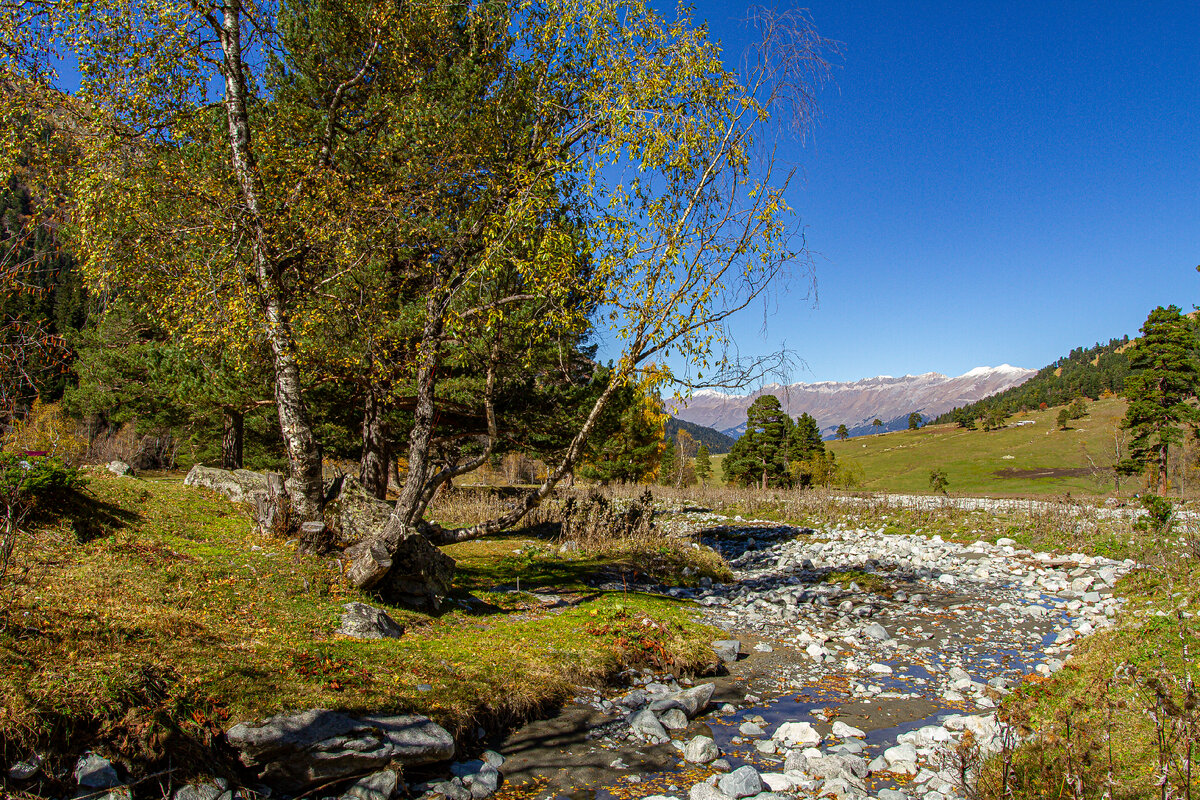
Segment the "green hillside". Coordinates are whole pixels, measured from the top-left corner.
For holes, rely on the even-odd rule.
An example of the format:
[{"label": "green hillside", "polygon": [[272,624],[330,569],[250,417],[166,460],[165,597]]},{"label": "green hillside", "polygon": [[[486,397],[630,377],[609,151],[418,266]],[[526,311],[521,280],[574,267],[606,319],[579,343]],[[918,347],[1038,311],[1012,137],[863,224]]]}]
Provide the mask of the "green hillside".
[{"label": "green hillside", "polygon": [[728,453],[736,439],[709,427],[668,416],[665,425],[664,438],[673,439],[680,430],[685,430],[698,442],[705,445],[712,454],[721,454]]},{"label": "green hillside", "polygon": [[997,409],[1007,414],[1038,409],[1044,404],[1050,406],[1067,404],[1076,397],[1086,397],[1095,400],[1107,395],[1123,393],[1124,379],[1130,372],[1128,349],[1131,340],[1127,337],[1111,339],[1107,344],[1097,344],[1090,348],[1076,347],[1066,356],[1044,367],[1026,382],[963,407],[945,413],[935,419],[934,424],[956,422],[962,417],[977,419],[987,416],[988,410]]},{"label": "green hillside", "polygon": [[[865,479],[863,489],[892,492],[929,492],[929,472],[936,467],[945,470],[951,494],[1026,495],[1092,495],[1112,493],[1114,486],[1112,470],[1115,442],[1125,434],[1118,427],[1127,406],[1123,399],[1114,398],[1088,403],[1089,416],[1072,422],[1067,430],[1059,430],[1055,422],[1058,407],[1015,415],[1010,421],[1011,426],[991,431],[967,430],[952,424],[931,425],[916,431],[903,431],[826,443],[840,460],[851,460],[863,468]],[[1141,490],[1140,480],[1122,479],[1122,493]]]}]

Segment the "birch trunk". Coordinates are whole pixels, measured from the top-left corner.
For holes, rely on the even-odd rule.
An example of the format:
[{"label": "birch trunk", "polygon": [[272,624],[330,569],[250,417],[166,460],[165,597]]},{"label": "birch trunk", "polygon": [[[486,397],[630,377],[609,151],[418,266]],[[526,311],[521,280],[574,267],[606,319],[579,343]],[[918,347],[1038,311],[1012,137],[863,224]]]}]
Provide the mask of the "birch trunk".
[{"label": "birch trunk", "polygon": [[271,349],[275,376],[275,394],[282,437],[289,457],[292,503],[300,521],[320,519],[323,504],[321,455],[302,396],[302,386],[288,310],[283,299],[282,272],[272,250],[260,206],[263,190],[254,155],[248,109],[249,93],[246,79],[240,28],[242,9],[240,0],[225,0],[216,30],[222,47],[226,114],[228,123],[232,168],[240,189],[247,214],[246,224],[252,239],[253,277],[259,296],[265,324],[265,335]]}]

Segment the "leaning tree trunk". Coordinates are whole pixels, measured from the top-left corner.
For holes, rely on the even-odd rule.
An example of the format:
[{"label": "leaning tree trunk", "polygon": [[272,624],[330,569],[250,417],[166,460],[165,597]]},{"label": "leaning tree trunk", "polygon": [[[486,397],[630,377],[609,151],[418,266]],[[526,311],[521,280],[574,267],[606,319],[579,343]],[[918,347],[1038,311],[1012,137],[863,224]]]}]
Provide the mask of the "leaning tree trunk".
[{"label": "leaning tree trunk", "polygon": [[300,522],[320,519],[323,503],[321,453],[303,400],[300,372],[295,353],[295,343],[284,295],[282,267],[269,242],[267,226],[261,214],[260,199],[264,193],[253,150],[248,109],[249,92],[241,41],[241,0],[225,0],[220,19],[213,19],[214,32],[220,40],[223,56],[221,70],[223,74],[232,170],[237,180],[245,207],[245,224],[250,237],[254,270],[253,283],[260,300],[266,338],[272,352],[275,377],[275,394],[282,436],[289,457],[292,504]]},{"label": "leaning tree trunk", "polygon": [[243,465],[244,415],[240,410],[227,409],[224,416],[224,425],[222,441],[222,468],[227,470],[240,469]]},{"label": "leaning tree trunk", "polygon": [[390,455],[387,437],[388,430],[384,415],[385,406],[379,395],[379,388],[372,384],[367,390],[364,404],[363,441],[360,465],[360,480],[366,492],[379,499],[386,499],[388,485],[388,469]]}]

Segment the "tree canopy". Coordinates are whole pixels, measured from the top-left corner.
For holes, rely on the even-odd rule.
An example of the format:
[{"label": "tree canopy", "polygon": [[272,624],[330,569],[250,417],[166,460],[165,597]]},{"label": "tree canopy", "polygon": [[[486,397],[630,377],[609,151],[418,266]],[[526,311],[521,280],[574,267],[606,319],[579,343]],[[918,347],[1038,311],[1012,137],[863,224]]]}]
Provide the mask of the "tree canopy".
[{"label": "tree canopy", "polygon": [[[784,197],[792,173],[773,162],[772,138],[782,132],[777,115],[802,131],[814,114],[813,88],[824,78],[823,43],[805,18],[760,15],[762,42],[737,73],[686,11],[665,20],[638,0],[380,6],[355,0],[288,0],[275,6],[247,0],[179,6],[157,0],[101,0],[80,7],[33,0],[3,10],[0,71],[23,91],[8,93],[2,112],[42,108],[42,121],[71,131],[78,153],[62,165],[70,190],[74,245],[91,291],[130,302],[175,341],[224,356],[238,370],[265,351],[289,472],[288,485],[297,519],[315,519],[322,513],[322,447],[312,388],[335,381],[363,403],[363,474],[377,484],[388,444],[388,411],[405,410],[407,472],[395,513],[371,553],[391,552],[413,532],[447,542],[509,526],[537,504],[589,453],[589,441],[611,417],[605,410],[632,384],[652,388],[674,377],[694,385],[746,376],[745,366],[726,356],[726,319],[769,291],[776,278],[807,265],[794,216]],[[548,392],[556,352],[563,381],[571,433],[545,446],[554,456],[545,482],[500,517],[470,530],[445,531],[424,523],[425,508],[440,485],[487,462],[520,426],[504,418],[522,372],[534,371]],[[616,345],[610,370],[578,358],[595,327]],[[77,64],[82,81],[68,102],[56,93],[54,68],[64,54]],[[0,166],[11,175],[26,141],[6,130]],[[351,580],[370,587],[388,570],[355,566]],[[690,365],[687,374],[673,377],[661,366],[670,356]]]}]

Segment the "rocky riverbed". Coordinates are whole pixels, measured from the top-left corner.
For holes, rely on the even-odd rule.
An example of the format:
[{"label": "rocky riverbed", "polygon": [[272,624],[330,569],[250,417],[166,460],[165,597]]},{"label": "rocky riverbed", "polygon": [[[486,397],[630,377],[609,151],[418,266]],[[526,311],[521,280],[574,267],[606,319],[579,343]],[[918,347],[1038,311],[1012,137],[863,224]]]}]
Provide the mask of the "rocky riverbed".
[{"label": "rocky riverbed", "polygon": [[[972,763],[965,750],[996,751],[1010,734],[999,726],[991,709],[1025,676],[1057,671],[1077,638],[1112,624],[1121,603],[1111,587],[1133,564],[1077,554],[1032,553],[1007,540],[960,545],[934,536],[894,536],[879,531],[836,527],[816,531],[692,512],[676,516],[664,524],[701,532],[702,541],[722,551],[735,569],[734,582],[668,592],[695,605],[701,618],[726,632],[713,646],[728,666],[729,676],[691,686],[664,675],[629,673],[624,688],[585,690],[560,717],[530,725],[497,744],[508,797],[566,798],[688,797],[694,800],[776,796],[943,800],[960,797]],[[425,785],[426,798],[470,796],[452,782]],[[698,709],[694,698],[711,694]]]}]

